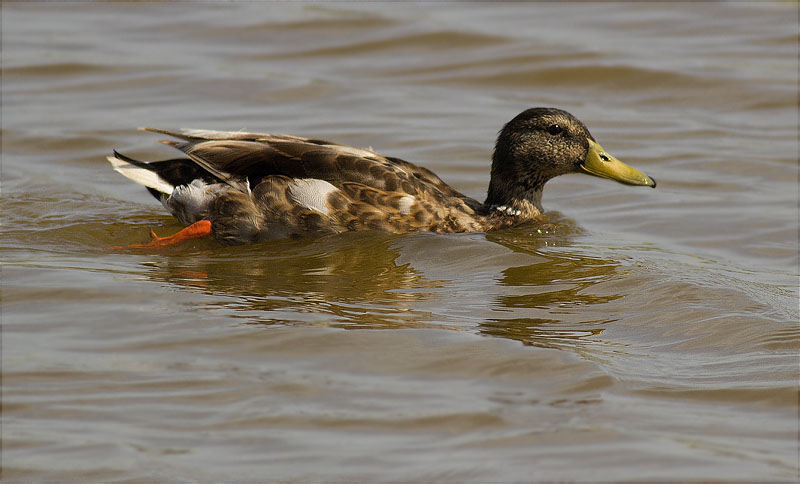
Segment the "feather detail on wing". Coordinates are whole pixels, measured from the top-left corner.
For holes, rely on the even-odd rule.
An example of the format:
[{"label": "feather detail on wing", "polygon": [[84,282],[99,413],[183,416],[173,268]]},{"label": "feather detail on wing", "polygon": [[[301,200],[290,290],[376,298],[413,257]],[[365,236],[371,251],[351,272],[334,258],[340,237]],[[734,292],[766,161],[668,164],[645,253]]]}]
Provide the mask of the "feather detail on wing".
[{"label": "feather detail on wing", "polygon": [[387,157],[370,150],[342,145],[330,142],[287,135],[188,129],[178,132],[148,128],[141,129],[168,135],[184,141],[165,140],[161,142],[181,150],[193,161],[223,182],[241,188],[243,180],[248,179],[254,185],[269,176],[280,175],[296,178],[312,178],[326,181],[338,187],[347,182],[359,183],[375,189],[421,196],[437,203],[447,205],[456,204],[474,208],[481,205],[451,188],[429,170],[397,158]]}]

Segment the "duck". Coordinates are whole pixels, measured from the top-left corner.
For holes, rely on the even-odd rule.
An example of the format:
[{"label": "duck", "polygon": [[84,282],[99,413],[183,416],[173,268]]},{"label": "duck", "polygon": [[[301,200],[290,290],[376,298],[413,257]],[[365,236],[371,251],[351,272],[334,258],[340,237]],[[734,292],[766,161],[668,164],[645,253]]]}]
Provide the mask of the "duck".
[{"label": "duck", "polygon": [[547,107],[533,107],[518,114],[499,131],[494,148],[488,192],[484,203],[464,195],[446,183],[430,170],[410,162],[373,151],[322,140],[288,135],[189,129],[178,132],[152,128],[139,128],[174,138],[160,141],[181,151],[184,157],[152,162],[139,161],[116,151],[107,158],[114,170],[144,187],[181,223],[188,226],[172,236],[160,237],[151,231],[151,242],[131,245],[127,248],[160,247],[209,236],[224,244],[235,245],[281,238],[315,236],[362,230],[377,230],[400,234],[414,232],[486,232],[543,220],[542,194],[545,183],[560,174],[581,173],[609,179],[628,185],[656,188],[656,180],[616,159],[601,147],[583,123],[565,110]]}]

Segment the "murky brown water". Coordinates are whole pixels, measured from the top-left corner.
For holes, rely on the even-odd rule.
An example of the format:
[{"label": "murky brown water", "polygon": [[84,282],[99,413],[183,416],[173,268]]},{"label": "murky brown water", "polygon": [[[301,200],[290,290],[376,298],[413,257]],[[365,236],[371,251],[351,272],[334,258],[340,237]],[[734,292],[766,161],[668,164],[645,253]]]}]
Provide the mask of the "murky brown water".
[{"label": "murky brown water", "polygon": [[[104,4],[4,3],[2,14],[2,254],[2,467],[4,480],[132,480],[441,481],[795,480],[798,474],[798,223],[797,6],[790,3],[458,4]],[[583,119],[606,149],[658,179],[658,190],[637,189],[578,175],[554,180],[544,194],[552,225],[486,234],[395,236],[367,233],[228,248],[207,240],[157,253],[109,253],[108,245],[145,241],[149,226],[164,234],[180,228],[144,190],[115,173],[103,157],[114,148],[147,159],[174,155],[137,126],[285,132],[345,142],[422,163],[467,194],[484,199],[493,137],[501,125],[527,106],[561,106]]]}]

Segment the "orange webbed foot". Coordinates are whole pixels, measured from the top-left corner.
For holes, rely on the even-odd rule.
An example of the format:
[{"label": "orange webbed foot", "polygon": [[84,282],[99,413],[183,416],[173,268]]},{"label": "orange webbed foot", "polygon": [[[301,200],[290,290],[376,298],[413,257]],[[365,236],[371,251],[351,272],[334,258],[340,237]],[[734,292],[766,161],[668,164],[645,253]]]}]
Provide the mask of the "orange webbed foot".
[{"label": "orange webbed foot", "polygon": [[165,247],[175,245],[190,239],[206,237],[212,235],[211,226],[211,222],[207,220],[200,220],[185,228],[172,236],[160,237],[151,230],[150,233],[152,239],[150,242],[141,244],[132,244],[125,246],[114,246],[108,248],[112,250],[131,249],[154,248]]}]

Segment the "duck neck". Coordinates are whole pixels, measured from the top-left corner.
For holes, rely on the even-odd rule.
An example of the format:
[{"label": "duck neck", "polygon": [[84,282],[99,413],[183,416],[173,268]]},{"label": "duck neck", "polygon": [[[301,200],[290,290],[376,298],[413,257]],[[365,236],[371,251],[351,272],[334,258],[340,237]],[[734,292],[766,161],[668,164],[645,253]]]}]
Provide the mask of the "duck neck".
[{"label": "duck neck", "polygon": [[515,163],[501,162],[497,159],[499,153],[495,152],[492,168],[490,183],[486,200],[484,205],[488,211],[501,213],[526,218],[536,218],[543,213],[541,202],[543,189],[546,179],[527,173],[522,172],[517,168]]}]

